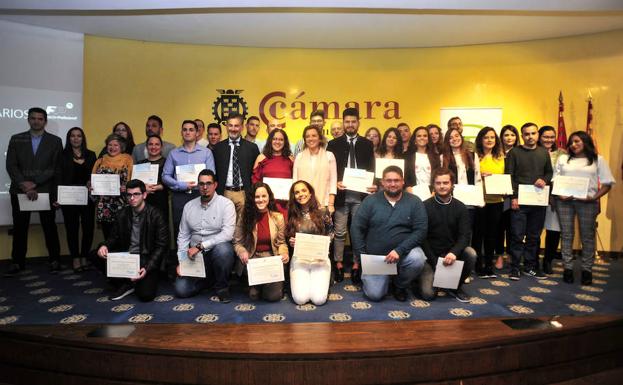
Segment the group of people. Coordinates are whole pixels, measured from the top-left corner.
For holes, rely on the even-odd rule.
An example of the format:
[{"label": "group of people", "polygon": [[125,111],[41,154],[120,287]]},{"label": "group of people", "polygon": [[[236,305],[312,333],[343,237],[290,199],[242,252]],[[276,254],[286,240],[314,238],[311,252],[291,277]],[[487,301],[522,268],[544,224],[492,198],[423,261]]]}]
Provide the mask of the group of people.
[{"label": "group of people", "polygon": [[[556,149],[554,127],[525,123],[519,131],[509,124],[498,133],[493,127],[482,128],[473,143],[464,140],[461,118],[451,118],[444,134],[438,125],[419,126],[412,132],[406,122],[383,132],[370,127],[363,137],[359,134],[360,120],[358,109],[345,108],[341,120],[331,124],[332,141],[325,138],[325,112],[314,110],[300,140],[293,144],[278,120],[268,123],[266,142],[259,142],[260,118],[231,113],[225,123],[227,138],[221,141],[221,126],[215,122],[207,126],[207,140],[203,120],[183,120],[181,127],[181,147],[162,140],[163,120],[151,115],[146,122],[146,142],[135,144],[130,126],[123,122],[115,124],[98,157],[88,149],[85,132],[77,126],[67,132],[64,150],[60,138],[45,131],[47,116],[45,109],[30,108],[28,115],[29,131],[12,136],[7,153],[14,230],[12,264],[4,276],[14,276],[24,269],[30,211],[20,211],[18,193],[36,201],[39,193],[49,193],[51,210],[39,211],[52,273],[60,269],[60,249],[53,209],[61,206],[74,270],[79,271],[93,264],[105,272],[108,252],[119,251],[140,254],[140,271],[133,279],[111,279],[114,290],[110,297],[113,301],[135,292],[140,300],[149,301],[155,297],[163,271],[171,275],[177,297],[189,297],[212,288],[222,303],[231,302],[229,283],[233,271],[244,283],[247,263],[254,258],[280,256],[287,280],[248,287],[249,298],[279,301],[288,288],[294,303],[324,304],[332,281],[341,282],[349,269],[353,284],[361,284],[366,297],[376,302],[391,292],[398,301],[406,301],[408,288],[427,301],[438,295],[432,281],[438,261],[447,266],[461,259],[464,263],[458,287],[448,292],[462,302],[470,299],[462,288],[474,269],[480,278],[496,278],[494,267],[501,268],[501,260],[496,258],[507,250],[511,257],[509,279],[518,280],[522,274],[542,280],[550,269],[562,238],[563,281],[574,282],[572,249],[575,215],[579,218],[582,246],[581,283],[591,284],[599,198],[609,192],[614,180],[606,162],[597,152],[590,136],[581,131],[570,134],[567,149]],[[590,179],[587,198],[552,196],[550,207],[519,205],[518,185],[550,186],[556,175],[584,177]],[[91,174],[119,174],[120,194],[90,196],[87,206],[59,205],[56,194],[58,185],[89,186]],[[453,186],[481,184],[491,174],[510,174],[513,193],[505,196],[484,193],[484,207],[467,206],[453,197]],[[377,158],[404,159],[404,167],[390,165],[364,192],[351,190],[344,182],[345,169],[359,169],[374,172]],[[333,240],[328,258],[312,261],[292,255],[298,233],[328,236]],[[397,264],[397,276],[362,275],[361,254],[383,255],[386,263]],[[133,166],[142,162],[158,166],[158,181],[151,185],[132,177]],[[288,199],[277,199],[264,178],[292,179]],[[206,278],[181,275],[180,262],[203,258]],[[539,264],[540,237],[547,215],[560,220],[560,231],[547,229],[544,264]],[[91,252],[95,220],[101,227],[105,240]],[[192,182],[178,175],[187,165],[201,170]],[[177,248],[170,253],[170,219]],[[349,235],[352,258],[346,258],[347,235]],[[429,194],[411,194],[424,188]]]}]

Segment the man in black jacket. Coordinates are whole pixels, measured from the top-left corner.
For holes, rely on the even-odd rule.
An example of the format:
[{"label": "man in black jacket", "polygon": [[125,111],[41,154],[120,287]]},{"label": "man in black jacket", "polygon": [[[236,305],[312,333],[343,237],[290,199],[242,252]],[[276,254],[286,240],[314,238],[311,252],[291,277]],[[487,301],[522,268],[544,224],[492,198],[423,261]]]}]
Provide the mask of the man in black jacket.
[{"label": "man in black jacket", "polygon": [[[34,107],[29,109],[28,114],[29,131],[13,135],[10,140],[6,156],[6,169],[11,179],[10,194],[12,210],[13,228],[12,259],[12,265],[5,274],[6,278],[24,271],[28,240],[28,231],[31,211],[21,211],[17,194],[24,194],[28,200],[33,201],[40,199],[39,193],[49,193],[50,202],[56,202],[57,186],[61,172],[61,164],[62,144],[60,138],[45,131],[45,127],[47,123],[47,112],[40,108]],[[52,208],[48,210],[39,211],[39,215],[49,256],[50,271],[54,273],[59,270],[60,246],[55,219],[55,212]]]},{"label": "man in black jacket", "polygon": [[[363,200],[367,194],[349,190],[343,183],[344,172],[346,168],[363,169],[374,173],[375,166],[375,157],[372,143],[358,134],[359,122],[359,114],[356,108],[348,108],[343,111],[343,123],[345,134],[329,142],[327,150],[332,152],[336,158],[337,174],[337,185],[338,191],[335,201],[334,223],[335,227],[334,260],[336,265],[335,278],[337,282],[343,281],[343,262],[344,248],[348,221],[354,217]],[[352,284],[361,284],[361,271],[359,267],[359,257],[354,254],[351,275]],[[370,186],[367,191],[372,194],[377,190],[376,186]]]},{"label": "man in black jacket", "polygon": [[130,207],[118,213],[116,225],[113,229],[110,237],[100,244],[97,250],[97,258],[94,258],[96,265],[101,271],[106,272],[106,259],[109,252],[127,252],[140,255],[140,268],[138,276],[129,280],[117,278],[111,279],[111,283],[116,287],[114,293],[109,296],[109,300],[119,300],[136,291],[137,297],[142,301],[151,301],[156,296],[159,276],[159,267],[168,250],[169,242],[169,233],[168,226],[160,211],[145,202],[147,196],[145,184],[137,179],[129,181],[126,185],[126,196]]},{"label": "man in black jacket", "polygon": [[434,272],[439,258],[443,258],[443,265],[448,266],[459,260],[464,262],[457,290],[448,290],[448,293],[461,302],[469,302],[469,297],[461,288],[465,278],[469,276],[475,265],[477,255],[474,249],[469,246],[471,235],[471,229],[468,211],[465,205],[452,196],[454,174],[448,168],[439,168],[434,170],[431,176],[435,195],[424,202],[428,217],[428,234],[423,244],[423,249],[428,262],[420,276],[420,294],[424,300],[433,300],[438,293],[433,287]]},{"label": "man in black jacket", "polygon": [[224,196],[232,201],[235,206],[238,219],[244,210],[245,197],[245,192],[250,192],[252,185],[251,177],[252,177],[254,163],[259,154],[259,150],[257,145],[242,138],[241,133],[244,122],[244,117],[237,113],[233,113],[228,116],[227,123],[228,138],[216,144],[213,151],[215,161],[217,181],[217,193]]}]

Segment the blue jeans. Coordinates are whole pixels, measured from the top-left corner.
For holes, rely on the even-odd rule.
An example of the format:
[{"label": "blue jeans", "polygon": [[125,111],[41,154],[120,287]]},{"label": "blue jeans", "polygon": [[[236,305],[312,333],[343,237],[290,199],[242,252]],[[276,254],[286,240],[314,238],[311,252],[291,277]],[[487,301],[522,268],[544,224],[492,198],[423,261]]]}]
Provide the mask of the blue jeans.
[{"label": "blue jeans", "polygon": [[527,206],[523,205],[517,210],[511,210],[511,245],[510,249],[511,255],[511,267],[518,270],[522,255],[524,259],[524,267],[526,270],[539,268],[536,256],[536,252],[543,227],[546,213],[546,207],[538,206]]},{"label": "blue jeans", "polygon": [[206,274],[206,278],[178,276],[175,281],[174,286],[175,293],[177,297],[184,298],[193,296],[197,294],[202,290],[211,286],[217,291],[228,288],[229,284],[229,276],[232,270],[234,262],[234,250],[231,242],[224,242],[216,245],[210,250],[202,254],[204,259]]},{"label": "blue jeans", "polygon": [[[410,251],[407,255],[399,259],[397,269],[399,274],[393,278],[395,287],[402,289],[408,288],[412,282],[417,278],[426,262],[426,257],[423,251],[419,246]],[[387,275],[362,275],[363,289],[364,295],[373,301],[380,301],[387,294],[391,277]]]}]

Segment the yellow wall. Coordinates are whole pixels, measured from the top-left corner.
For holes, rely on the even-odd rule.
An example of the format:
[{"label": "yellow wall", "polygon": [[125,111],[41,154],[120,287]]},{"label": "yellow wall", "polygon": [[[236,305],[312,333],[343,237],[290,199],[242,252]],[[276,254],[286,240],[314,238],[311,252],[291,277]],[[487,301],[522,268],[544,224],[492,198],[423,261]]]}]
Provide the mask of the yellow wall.
[{"label": "yellow wall", "polygon": [[[216,89],[241,89],[251,114],[258,114],[260,101],[271,91],[285,91],[288,106],[302,90],[306,94],[299,98],[309,106],[310,101],[337,101],[341,108],[347,101],[395,102],[399,103],[400,119],[380,119],[385,108],[375,107],[377,119],[362,121],[362,131],[373,125],[383,129],[405,120],[412,127],[438,121],[441,107],[503,107],[503,122],[518,126],[527,121],[556,126],[559,90],[563,92],[566,107],[565,116],[568,133],[585,127],[587,94],[590,89],[594,100],[594,122],[600,151],[608,160],[617,180],[621,180],[623,125],[621,93],[623,84],[623,30],[613,32],[577,37],[520,43],[460,47],[416,49],[338,50],[270,49],[165,44],[92,37],[85,38],[84,125],[91,147],[97,150],[114,122],[124,120],[130,124],[138,142],[144,140],[144,118],[153,113],[159,114],[165,122],[165,139],[179,144],[179,127],[183,119],[199,117],[210,122],[212,105],[219,95]],[[613,202],[622,202],[623,190],[618,184],[603,202],[604,211],[599,217],[599,234],[606,250],[620,251],[623,246],[623,207],[614,207]],[[298,139],[305,120],[286,121],[288,133]]]}]

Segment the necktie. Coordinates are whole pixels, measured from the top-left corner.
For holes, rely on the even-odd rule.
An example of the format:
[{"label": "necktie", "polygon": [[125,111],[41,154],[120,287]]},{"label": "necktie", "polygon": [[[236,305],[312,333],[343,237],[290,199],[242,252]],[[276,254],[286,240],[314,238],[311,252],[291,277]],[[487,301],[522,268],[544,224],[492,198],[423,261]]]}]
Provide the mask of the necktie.
[{"label": "necktie", "polygon": [[240,148],[238,140],[232,142],[234,146],[233,150],[232,165],[232,172],[233,176],[232,179],[233,187],[238,187],[241,185],[241,181],[239,161],[239,152]]},{"label": "necktie", "polygon": [[351,138],[350,140],[349,138],[349,164],[350,168],[356,168],[355,151],[354,142],[355,138]]}]

